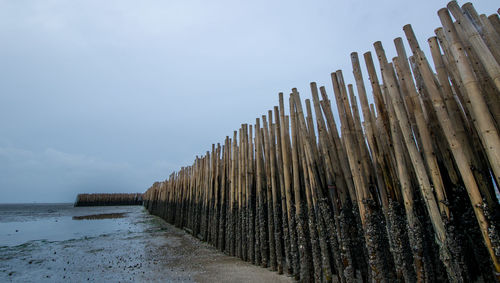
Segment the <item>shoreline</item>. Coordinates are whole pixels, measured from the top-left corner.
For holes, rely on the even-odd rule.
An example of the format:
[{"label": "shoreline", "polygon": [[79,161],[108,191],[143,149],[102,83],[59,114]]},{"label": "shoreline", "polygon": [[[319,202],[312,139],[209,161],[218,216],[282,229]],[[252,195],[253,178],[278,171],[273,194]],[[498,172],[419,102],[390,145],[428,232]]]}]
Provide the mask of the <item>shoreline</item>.
[{"label": "shoreline", "polygon": [[[253,282],[293,282],[292,278],[287,277],[226,255],[159,218],[150,214],[141,207],[134,206],[126,208],[130,211],[122,218],[116,219],[121,225],[120,231],[108,232],[93,236],[86,236],[60,241],[37,240],[26,242],[20,245],[0,247],[0,282],[41,282],[96,281],[129,282],[136,281],[169,282],[173,281],[192,282],[232,282],[236,281]],[[85,220],[97,225],[101,220]]]}]

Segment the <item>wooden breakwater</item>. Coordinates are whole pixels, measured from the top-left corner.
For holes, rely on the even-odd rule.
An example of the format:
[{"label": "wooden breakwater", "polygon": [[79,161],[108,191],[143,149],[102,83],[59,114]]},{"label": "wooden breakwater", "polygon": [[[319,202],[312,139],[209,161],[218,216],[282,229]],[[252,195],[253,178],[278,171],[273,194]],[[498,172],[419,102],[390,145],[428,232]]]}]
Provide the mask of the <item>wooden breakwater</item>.
[{"label": "wooden breakwater", "polygon": [[[313,82],[309,85],[312,98],[303,102],[297,89],[291,89],[287,109],[284,94],[279,93],[279,104],[252,124],[244,124],[221,144],[214,145],[205,155],[197,158],[191,166],[183,167],[163,182],[156,182],[144,194],[144,204],[150,212],[184,229],[228,254],[281,273],[291,274],[300,281],[377,282],[468,282],[482,279],[486,282],[498,281],[500,274],[499,202],[496,193],[500,180],[500,23],[498,13],[487,16],[477,13],[469,2],[461,7],[454,0],[437,13],[442,24],[426,43],[418,42],[410,25],[403,27],[410,50],[406,50],[401,37],[394,40],[397,56],[388,60],[381,42],[374,42],[375,56],[370,52],[362,54],[366,69],[362,70],[358,53],[351,54],[355,85],[345,83],[342,70],[331,73],[333,93]],[[335,106],[340,118],[340,130],[333,116]],[[369,90],[363,82],[367,73],[370,83]],[[430,47],[430,58],[422,51]],[[374,104],[368,103],[370,89]]]},{"label": "wooden breakwater", "polygon": [[126,205],[143,205],[143,193],[92,193],[88,194],[86,193],[84,194],[78,194],[76,200],[74,204],[75,207],[80,206],[103,206]]}]

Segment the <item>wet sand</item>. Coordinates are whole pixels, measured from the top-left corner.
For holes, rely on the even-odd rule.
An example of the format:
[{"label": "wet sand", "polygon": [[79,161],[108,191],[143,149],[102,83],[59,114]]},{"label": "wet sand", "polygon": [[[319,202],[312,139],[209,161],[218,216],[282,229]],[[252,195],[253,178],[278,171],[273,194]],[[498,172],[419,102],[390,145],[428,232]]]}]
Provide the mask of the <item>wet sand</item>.
[{"label": "wet sand", "polygon": [[[142,207],[127,207],[124,212],[122,207],[115,212],[108,208],[106,213],[122,213],[124,218],[100,220],[75,220],[78,222],[87,221],[85,225],[91,225],[100,221],[118,221],[120,228],[92,236],[86,236],[59,241],[41,240],[32,240],[20,245],[4,246],[0,242],[0,282],[84,282],[88,281],[103,282],[293,282],[291,278],[222,254],[212,247],[194,238],[157,217],[149,215]],[[85,219],[84,215],[70,215],[69,217],[77,216]],[[94,219],[95,214],[89,214]]]}]

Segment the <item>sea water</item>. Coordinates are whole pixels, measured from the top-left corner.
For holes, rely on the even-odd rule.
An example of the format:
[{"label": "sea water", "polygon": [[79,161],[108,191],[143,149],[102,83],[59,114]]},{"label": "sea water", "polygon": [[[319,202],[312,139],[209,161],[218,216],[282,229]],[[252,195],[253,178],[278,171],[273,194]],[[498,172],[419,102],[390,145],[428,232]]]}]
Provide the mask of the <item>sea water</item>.
[{"label": "sea water", "polygon": [[9,204],[0,206],[0,282],[175,282],[291,282],[288,278],[242,261],[234,257],[225,256],[214,248],[157,217],[149,214],[142,206],[74,207],[70,204]]},{"label": "sea water", "polygon": [[[78,239],[86,237],[95,237],[100,235],[116,233],[122,231],[133,231],[139,228],[135,225],[129,225],[131,220],[127,217],[138,217],[143,211],[142,206],[112,206],[90,207],[73,207],[73,204],[67,203],[62,204],[0,204],[0,247],[13,246],[24,244],[31,241],[61,241],[73,239]],[[89,219],[85,219],[85,216],[96,216]]]}]

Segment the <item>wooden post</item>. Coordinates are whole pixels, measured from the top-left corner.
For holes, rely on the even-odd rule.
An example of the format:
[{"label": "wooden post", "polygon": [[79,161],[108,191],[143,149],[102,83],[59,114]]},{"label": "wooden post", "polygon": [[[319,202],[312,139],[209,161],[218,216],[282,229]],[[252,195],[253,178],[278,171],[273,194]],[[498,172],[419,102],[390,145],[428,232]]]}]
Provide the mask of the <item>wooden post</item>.
[{"label": "wooden post", "polygon": [[277,266],[277,270],[279,274],[283,274],[283,260],[282,227],[281,219],[282,215],[281,210],[281,193],[279,187],[278,175],[278,170],[276,162],[276,144],[275,146],[276,138],[276,126],[273,122],[273,111],[269,110],[268,114],[270,133],[269,137],[266,141],[270,152],[269,156],[269,160],[271,172],[271,183],[272,193],[273,213],[274,234],[275,244],[275,249]]},{"label": "wooden post", "polygon": [[303,201],[303,193],[301,193],[301,184],[298,154],[298,129],[297,125],[296,110],[294,104],[294,94],[297,90],[293,88],[289,101],[290,112],[291,130],[291,142],[292,140],[291,149],[292,155],[293,177],[293,183],[295,203],[296,220],[297,230],[297,241],[299,254],[300,268],[300,280],[309,281],[312,277],[310,267],[312,260],[310,250],[308,235],[308,228],[306,225],[306,217],[307,209]]},{"label": "wooden post", "polygon": [[288,131],[288,126],[289,124],[285,116],[284,107],[283,94],[280,92],[279,99],[281,134],[281,143],[282,151],[284,180],[286,200],[288,223],[288,227],[290,242],[291,266],[294,275],[298,280],[300,267],[299,263],[298,252],[296,229],[295,212],[295,208],[292,191],[291,161],[290,158],[290,141]]},{"label": "wooden post", "polygon": [[441,214],[445,216],[448,220],[450,217],[450,213],[448,208],[446,205],[447,201],[444,186],[435,153],[432,144],[431,135],[426,123],[423,112],[413,80],[411,76],[410,68],[408,62],[405,49],[401,38],[396,38],[394,41],[398,55],[398,57],[393,60],[396,69],[400,68],[400,73],[413,104],[413,113],[409,113],[410,115],[414,115],[420,136],[423,149],[424,157],[435,192]]},{"label": "wooden post", "polygon": [[249,127],[249,132],[247,153],[247,191],[248,189],[247,198],[248,220],[248,233],[247,237],[249,245],[248,248],[248,256],[250,261],[255,264],[256,263],[255,246],[255,217],[256,213],[255,206],[255,195],[254,178],[255,180],[254,171],[254,166],[255,162],[254,158],[253,127],[251,124]]},{"label": "wooden post", "polygon": [[470,163],[465,153],[462,149],[462,145],[456,134],[450,118],[447,112],[440,94],[434,82],[434,77],[432,72],[429,67],[427,60],[424,54],[419,47],[410,25],[408,25],[404,28],[414,53],[418,60],[418,65],[424,79],[424,83],[431,96],[434,108],[436,112],[439,121],[454,157],[456,163],[468,192],[471,202],[487,248],[494,264],[497,273],[500,271],[500,265],[497,257],[494,252],[491,241],[488,234],[488,230],[489,222],[484,214],[482,198],[473,175],[470,169]]},{"label": "wooden post", "polygon": [[280,193],[281,209],[281,216],[283,236],[284,256],[284,269],[288,274],[292,274],[291,265],[292,261],[290,251],[290,240],[288,224],[287,207],[285,187],[284,179],[283,164],[282,152],[281,133],[281,121],[279,107],[275,106],[274,109],[274,113],[276,124],[276,157],[277,169],[279,180]]},{"label": "wooden post", "polygon": [[272,271],[276,271],[277,270],[275,238],[274,223],[274,207],[275,205],[273,201],[273,190],[276,191],[276,182],[275,178],[272,173],[274,169],[271,169],[272,163],[270,162],[271,156],[269,137],[269,127],[267,122],[267,118],[264,114],[262,117],[263,125],[263,143],[265,160],[266,166],[267,184],[265,193],[267,201],[266,200],[267,208],[267,229],[268,233],[269,253],[269,265]]},{"label": "wooden post", "polygon": [[470,20],[470,19],[465,16],[456,1],[450,1],[447,6],[449,11],[450,11],[460,24],[461,29],[457,30],[456,31],[465,35],[468,39],[472,47],[475,51],[481,61],[487,72],[493,81],[496,87],[497,91],[500,91],[500,66],[491,51],[483,40],[481,36]]},{"label": "wooden post", "polygon": [[[313,82],[310,84],[316,117],[319,138],[321,146],[322,155],[325,160],[325,167],[326,183],[334,216],[334,221],[330,222],[325,220],[319,219],[320,224],[323,224],[327,231],[322,229],[318,230],[320,241],[326,236],[321,236],[328,231],[328,241],[331,247],[331,251],[337,272],[337,278],[341,283],[346,281],[344,273],[344,269],[352,269],[352,264],[353,260],[350,253],[347,243],[339,242],[347,236],[342,235],[343,231],[340,225],[340,211],[344,205],[347,205],[347,189],[343,174],[341,170],[337,152],[330,137],[327,133],[326,124],[323,118],[316,83]],[[328,269],[330,266],[330,258],[326,247],[322,247],[323,267],[325,273],[325,277],[328,281],[328,277],[333,272]],[[351,276],[347,281],[354,280]],[[329,230],[335,227],[334,231]],[[335,226],[330,223],[334,222]],[[353,273],[348,274],[353,276]]]},{"label": "wooden post", "polygon": [[486,104],[482,95],[480,89],[470,66],[466,60],[466,55],[463,46],[459,40],[447,9],[441,9],[437,12],[446,31],[445,35],[450,44],[451,51],[453,56],[456,60],[456,65],[462,81],[469,97],[471,110],[469,110],[473,116],[473,122],[478,131],[480,137],[486,152],[497,184],[500,183],[500,149],[500,138]]},{"label": "wooden post", "polygon": [[267,217],[266,213],[267,203],[266,205],[267,196],[265,178],[265,172],[264,164],[262,159],[263,155],[262,148],[263,150],[262,139],[263,141],[260,125],[260,120],[258,117],[256,120],[255,131],[256,163],[256,183],[258,202],[259,235],[260,244],[261,266],[263,267],[267,267],[269,263],[269,248],[267,226]]}]

